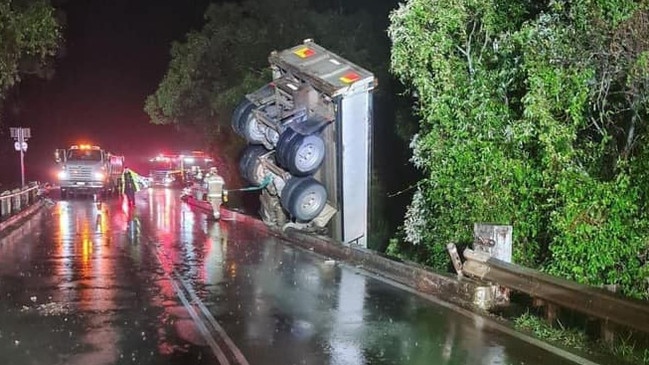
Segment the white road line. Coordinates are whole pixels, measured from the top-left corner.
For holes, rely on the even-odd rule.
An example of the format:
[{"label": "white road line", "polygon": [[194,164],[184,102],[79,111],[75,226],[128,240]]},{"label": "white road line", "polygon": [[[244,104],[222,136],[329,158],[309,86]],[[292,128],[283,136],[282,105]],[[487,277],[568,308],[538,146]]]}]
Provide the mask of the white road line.
[{"label": "white road line", "polygon": [[[169,274],[165,273],[167,278],[171,282],[175,292],[194,321],[197,326],[199,331],[206,341],[219,362],[220,365],[229,365],[230,363],[225,354],[215,340],[208,329],[203,322],[198,314],[189,302],[178,285]],[[162,262],[158,256],[158,259],[162,265]]]},{"label": "white road line", "polygon": [[153,252],[162,267],[165,276],[171,283],[175,293],[182,303],[185,308],[192,318],[201,334],[211,349],[213,353],[219,362],[220,365],[229,365],[230,363],[226,355],[218,344],[215,338],[211,334],[207,327],[187,298],[173,276],[177,275],[174,269],[172,273],[168,273],[164,268],[166,259],[161,256],[161,252],[158,248],[154,241],[148,239],[147,246],[150,244],[155,244]]},{"label": "white road line", "polygon": [[227,358],[221,358],[221,356],[225,357],[223,350],[218,344],[209,329],[189,301],[176,282],[178,282],[182,285],[194,304],[198,306],[207,322],[219,336],[236,359],[236,363],[243,365],[250,365],[244,355],[232,340],[224,329],[219,324],[202,301],[188,283],[182,277],[172,265],[165,265],[169,259],[166,254],[155,241],[149,237],[147,243],[153,244],[154,253],[161,265],[173,268],[171,273],[164,273],[172,283],[174,290],[197,324],[203,335],[222,365],[231,364]]},{"label": "white road line", "polygon": [[[221,337],[235,357],[238,363],[242,365],[250,365],[243,354],[227,334],[225,330],[221,327],[205,305],[196,294],[194,290],[186,283],[186,281],[179,276],[179,280],[189,294],[193,301],[196,303],[203,313],[205,317],[215,330]],[[176,272],[175,268],[173,272]]]}]

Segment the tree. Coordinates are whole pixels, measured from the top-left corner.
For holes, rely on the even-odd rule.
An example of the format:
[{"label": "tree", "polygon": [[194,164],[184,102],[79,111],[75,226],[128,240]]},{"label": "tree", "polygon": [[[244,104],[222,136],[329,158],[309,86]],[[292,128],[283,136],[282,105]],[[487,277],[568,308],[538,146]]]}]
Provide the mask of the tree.
[{"label": "tree", "polygon": [[60,26],[55,17],[54,10],[48,0],[0,0],[0,100],[4,99],[7,90],[21,80],[21,75],[28,74],[43,74],[48,57],[53,56],[58,48],[61,40]]},{"label": "tree", "polygon": [[364,15],[342,16],[333,12],[308,10],[309,0],[281,0],[270,2],[249,1],[214,4],[207,9],[205,16],[206,22],[201,30],[189,33],[185,42],[172,44],[172,58],[168,71],[155,93],[147,98],[144,108],[154,123],[165,124],[174,123],[188,125],[214,125],[229,126],[230,112],[243,95],[261,86],[270,80],[268,56],[272,50],[292,47],[306,38],[311,38],[356,62],[366,64],[368,60],[368,46],[376,43],[365,29],[370,23]]},{"label": "tree", "polygon": [[646,2],[615,0],[559,2],[465,0],[452,2],[411,0],[392,13],[389,34],[393,42],[391,69],[416,96],[421,128],[411,143],[414,164],[425,173],[407,213],[404,226],[406,241],[401,250],[433,266],[444,269],[449,261],[443,249],[448,242],[471,243],[473,222],[496,222],[514,224],[514,261],[588,284],[621,284],[629,295],[647,296],[647,262],[638,254],[647,250],[646,197],[634,181],[647,176],[637,165],[644,148],[632,148],[647,136],[642,121],[646,115],[644,47],[636,38],[645,18]]}]

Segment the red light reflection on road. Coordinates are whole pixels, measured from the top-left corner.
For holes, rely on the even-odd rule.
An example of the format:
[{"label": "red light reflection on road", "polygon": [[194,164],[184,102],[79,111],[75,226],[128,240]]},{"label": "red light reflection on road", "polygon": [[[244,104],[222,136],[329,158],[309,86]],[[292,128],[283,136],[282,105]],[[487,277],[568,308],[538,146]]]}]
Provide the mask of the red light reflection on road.
[{"label": "red light reflection on road", "polygon": [[115,346],[118,342],[118,334],[114,326],[108,324],[113,322],[115,303],[115,271],[114,262],[108,251],[109,213],[103,204],[90,201],[60,201],[56,210],[59,217],[55,234],[56,240],[55,244],[59,262],[56,266],[56,274],[60,278],[59,289],[55,295],[54,301],[65,303],[82,312],[89,313],[87,319],[89,328],[102,327],[102,331],[87,331],[80,341],[101,350],[74,356],[70,363],[103,363],[116,361],[118,354]]}]

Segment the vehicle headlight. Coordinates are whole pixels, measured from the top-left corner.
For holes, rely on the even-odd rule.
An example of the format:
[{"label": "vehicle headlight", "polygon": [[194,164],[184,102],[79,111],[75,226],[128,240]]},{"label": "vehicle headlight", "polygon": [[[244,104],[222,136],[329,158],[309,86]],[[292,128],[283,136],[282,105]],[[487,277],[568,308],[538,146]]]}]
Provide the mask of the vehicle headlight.
[{"label": "vehicle headlight", "polygon": [[94,174],[94,178],[97,180],[104,180],[105,176],[104,173],[100,172],[95,172]]},{"label": "vehicle headlight", "polygon": [[63,170],[58,173],[58,177],[60,180],[64,180],[68,178],[68,174],[67,171]]}]

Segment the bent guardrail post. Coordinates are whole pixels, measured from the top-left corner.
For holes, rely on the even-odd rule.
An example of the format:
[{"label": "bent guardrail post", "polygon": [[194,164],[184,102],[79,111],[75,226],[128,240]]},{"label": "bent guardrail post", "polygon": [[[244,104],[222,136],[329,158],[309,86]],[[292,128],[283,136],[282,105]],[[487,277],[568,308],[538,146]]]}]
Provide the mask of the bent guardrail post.
[{"label": "bent guardrail post", "polygon": [[603,289],[591,287],[548,275],[535,270],[504,262],[491,257],[487,254],[476,252],[467,248],[464,252],[465,262],[463,266],[463,273],[479,279],[493,282],[543,300],[549,303],[594,317],[612,322],[625,327],[649,333],[649,305],[639,301],[620,297]]},{"label": "bent guardrail post", "polygon": [[455,244],[454,243],[451,243],[447,244],[447,250],[451,259],[454,268],[459,276],[463,275],[462,271],[463,265],[458,252]]}]

